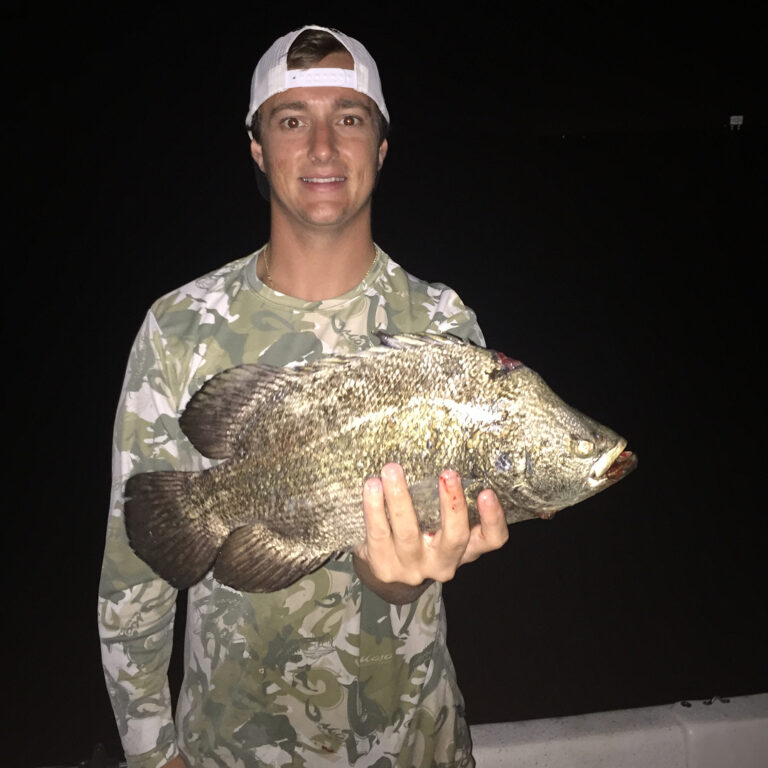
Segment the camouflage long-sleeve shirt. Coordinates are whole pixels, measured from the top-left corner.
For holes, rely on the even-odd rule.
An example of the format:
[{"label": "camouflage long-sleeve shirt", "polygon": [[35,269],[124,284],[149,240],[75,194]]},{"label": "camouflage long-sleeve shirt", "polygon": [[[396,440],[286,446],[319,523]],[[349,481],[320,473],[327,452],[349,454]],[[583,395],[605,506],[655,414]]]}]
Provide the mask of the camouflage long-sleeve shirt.
[{"label": "camouflage long-sleeve shirt", "polygon": [[163,297],[153,305],[138,334],[128,364],[114,430],[112,499],[100,588],[99,623],[106,680],[129,767],[157,768],[181,752],[192,766],[234,767],[348,765],[382,768],[472,765],[468,727],[447,646],[440,585],[432,584],[413,605],[391,606],[361,584],[354,572],[350,555],[335,560],[288,588],[268,594],[240,593],[216,581],[210,574],[189,590],[185,650],[185,673],[174,722],[167,678],[176,591],[137,557],[127,543],[122,512],[124,482],[131,474],[166,469],[199,470],[212,464],[198,453],[179,429],[178,418],[191,396],[214,374],[247,361],[292,366],[329,353],[353,352],[371,345],[377,328],[391,332],[444,331],[484,343],[473,314],[448,287],[416,280],[379,250],[373,268],[357,288],[333,300],[308,302],[273,292],[256,277],[256,254],[231,263]]}]

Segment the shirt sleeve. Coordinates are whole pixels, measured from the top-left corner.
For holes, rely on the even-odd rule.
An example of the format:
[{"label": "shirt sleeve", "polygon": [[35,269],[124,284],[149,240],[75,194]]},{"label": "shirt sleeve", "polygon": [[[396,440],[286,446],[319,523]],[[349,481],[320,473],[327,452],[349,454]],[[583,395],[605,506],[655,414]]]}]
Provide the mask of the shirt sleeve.
[{"label": "shirt sleeve", "polygon": [[477,320],[475,312],[464,304],[462,300],[454,290],[441,284],[431,284],[429,288],[429,293],[434,299],[434,308],[431,314],[431,321],[430,326],[427,330],[442,333],[448,333],[473,342],[481,346],[485,347],[485,340]]},{"label": "shirt sleeve", "polygon": [[115,421],[112,456],[112,486],[109,518],[99,591],[98,621],[105,678],[128,766],[132,768],[158,768],[178,754],[167,671],[173,644],[173,624],[177,592],[135,555],[128,542],[123,519],[123,490],[128,477],[139,472],[180,468],[190,457],[178,433],[178,413],[184,389],[174,373],[177,369],[155,316],[150,312],[142,325],[131,352]]}]

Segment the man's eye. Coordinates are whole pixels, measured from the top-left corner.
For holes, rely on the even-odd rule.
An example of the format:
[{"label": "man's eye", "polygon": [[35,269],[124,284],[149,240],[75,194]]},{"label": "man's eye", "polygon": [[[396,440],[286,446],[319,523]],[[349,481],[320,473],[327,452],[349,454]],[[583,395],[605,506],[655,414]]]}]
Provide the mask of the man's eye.
[{"label": "man's eye", "polygon": [[357,116],[353,115],[345,115],[342,119],[342,125],[347,126],[358,126],[361,122],[361,118]]},{"label": "man's eye", "polygon": [[295,117],[287,117],[282,121],[284,126],[288,128],[295,128],[299,127],[301,123],[299,119]]}]

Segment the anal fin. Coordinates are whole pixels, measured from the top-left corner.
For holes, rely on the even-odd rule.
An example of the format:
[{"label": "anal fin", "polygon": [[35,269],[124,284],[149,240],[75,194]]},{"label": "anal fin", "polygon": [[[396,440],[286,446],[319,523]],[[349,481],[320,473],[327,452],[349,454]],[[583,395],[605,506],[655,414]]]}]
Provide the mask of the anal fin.
[{"label": "anal fin", "polygon": [[335,552],[317,552],[303,543],[284,536],[258,522],[235,529],[225,540],[214,565],[213,574],[217,580],[238,590],[250,592],[272,592],[287,587],[324,564]]}]

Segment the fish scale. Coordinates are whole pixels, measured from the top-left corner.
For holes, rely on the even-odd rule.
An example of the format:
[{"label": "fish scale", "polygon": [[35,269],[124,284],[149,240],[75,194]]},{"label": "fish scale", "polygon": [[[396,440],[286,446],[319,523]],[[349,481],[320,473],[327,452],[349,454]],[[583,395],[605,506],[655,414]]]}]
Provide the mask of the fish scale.
[{"label": "fish scale", "polygon": [[149,472],[130,477],[126,487],[125,521],[131,547],[159,574],[179,589],[194,584],[212,568],[215,577],[232,587],[248,591],[270,591],[286,587],[339,553],[353,547],[365,538],[362,498],[362,483],[391,461],[402,465],[422,531],[435,531],[441,526],[437,479],[447,467],[456,470],[462,478],[471,523],[477,522],[477,493],[487,486],[496,492],[509,523],[549,516],[615,483],[635,467],[636,457],[625,450],[625,439],[564,403],[535,372],[517,361],[446,334],[379,334],[380,345],[353,355],[328,357],[295,369],[243,364],[211,378],[191,400],[179,422],[200,453],[223,461],[211,469],[195,472]]}]

